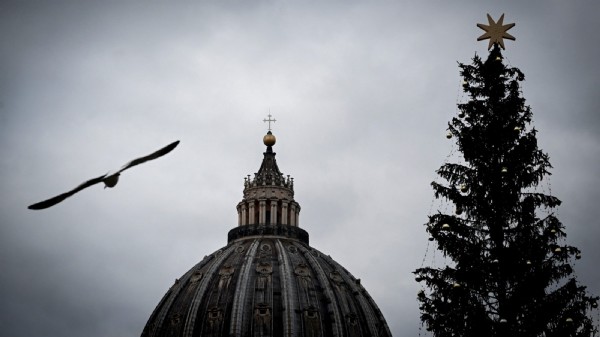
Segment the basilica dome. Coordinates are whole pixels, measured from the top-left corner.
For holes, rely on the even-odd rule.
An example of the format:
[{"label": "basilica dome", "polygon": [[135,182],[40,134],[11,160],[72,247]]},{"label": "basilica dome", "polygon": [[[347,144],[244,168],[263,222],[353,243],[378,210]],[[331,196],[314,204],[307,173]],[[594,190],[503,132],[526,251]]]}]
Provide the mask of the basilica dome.
[{"label": "basilica dome", "polygon": [[239,225],[228,232],[228,245],[207,256],[177,280],[166,293],[151,315],[142,333],[142,337],[159,336],[213,337],[272,336],[307,337],[352,336],[392,336],[380,310],[357,278],[330,257],[309,245],[309,234],[299,227],[300,206],[294,199],[294,180],[280,172],[272,148],[276,141],[270,130],[263,140],[267,147],[260,169],[254,176],[245,178],[243,199],[237,206]]}]

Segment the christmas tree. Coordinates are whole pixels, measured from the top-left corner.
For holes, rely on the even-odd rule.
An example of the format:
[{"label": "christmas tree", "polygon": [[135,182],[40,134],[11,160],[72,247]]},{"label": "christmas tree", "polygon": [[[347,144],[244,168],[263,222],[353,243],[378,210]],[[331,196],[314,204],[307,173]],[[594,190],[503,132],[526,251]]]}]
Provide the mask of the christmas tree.
[{"label": "christmas tree", "polygon": [[430,216],[426,229],[439,250],[451,261],[444,266],[423,267],[415,270],[416,280],[425,286],[418,296],[423,326],[435,336],[561,336],[593,336],[598,332],[589,314],[597,306],[598,298],[587,294],[586,288],[578,283],[571,264],[582,256],[579,250],[565,243],[565,228],[556,216],[555,209],[561,202],[557,197],[539,191],[538,187],[551,168],[548,155],[538,148],[535,128],[531,127],[532,111],[526,104],[519,86],[525,76],[520,70],[505,64],[501,51],[504,47],[503,38],[515,39],[506,32],[515,24],[502,25],[503,16],[496,22],[488,15],[489,25],[477,25],[486,31],[478,40],[489,39],[490,53],[485,61],[475,55],[472,64],[459,64],[468,101],[458,104],[458,114],[449,124],[447,137],[453,139],[462,155],[459,163],[445,163],[437,172],[444,183],[432,182],[435,197],[453,206],[452,215],[441,211]]}]

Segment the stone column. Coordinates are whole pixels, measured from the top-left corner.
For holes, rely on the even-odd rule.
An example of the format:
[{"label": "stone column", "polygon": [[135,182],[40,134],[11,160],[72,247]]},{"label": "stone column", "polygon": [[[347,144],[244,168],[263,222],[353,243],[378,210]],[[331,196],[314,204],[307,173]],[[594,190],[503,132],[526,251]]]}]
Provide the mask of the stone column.
[{"label": "stone column", "polygon": [[241,207],[241,225],[247,225],[248,223],[248,218],[247,205],[245,202]]},{"label": "stone column", "polygon": [[286,225],[287,225],[288,221],[287,222],[288,216],[288,202],[286,201],[282,201],[281,220],[281,224]]},{"label": "stone column", "polygon": [[266,201],[264,200],[260,200],[259,203],[259,223],[260,225],[264,225],[266,222]]},{"label": "stone column", "polygon": [[293,201],[293,213],[291,214],[291,218],[293,218],[293,225],[297,227],[299,227],[299,218],[300,206],[297,202]]},{"label": "stone column", "polygon": [[296,211],[296,207],[295,203],[292,202],[290,206],[290,225],[292,226],[296,226],[296,215],[295,217]]},{"label": "stone column", "polygon": [[271,203],[270,212],[270,223],[272,224],[276,224],[278,223],[277,214],[277,200],[271,200],[270,203]]},{"label": "stone column", "polygon": [[248,222],[248,224],[255,224],[255,206],[254,201],[251,201],[249,204]]}]

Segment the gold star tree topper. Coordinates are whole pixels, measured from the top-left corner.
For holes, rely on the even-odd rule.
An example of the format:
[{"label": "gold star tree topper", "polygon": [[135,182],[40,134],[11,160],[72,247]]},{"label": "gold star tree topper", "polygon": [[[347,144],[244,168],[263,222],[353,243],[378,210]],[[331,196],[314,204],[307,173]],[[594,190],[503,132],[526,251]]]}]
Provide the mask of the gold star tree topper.
[{"label": "gold star tree topper", "polygon": [[488,47],[488,51],[495,44],[500,45],[504,50],[505,48],[503,40],[504,38],[509,39],[514,41],[516,38],[506,32],[516,25],[514,23],[504,25],[503,23],[504,15],[503,13],[496,23],[488,13],[487,16],[489,25],[477,24],[477,26],[485,31],[485,33],[477,38],[478,41],[490,39]]}]

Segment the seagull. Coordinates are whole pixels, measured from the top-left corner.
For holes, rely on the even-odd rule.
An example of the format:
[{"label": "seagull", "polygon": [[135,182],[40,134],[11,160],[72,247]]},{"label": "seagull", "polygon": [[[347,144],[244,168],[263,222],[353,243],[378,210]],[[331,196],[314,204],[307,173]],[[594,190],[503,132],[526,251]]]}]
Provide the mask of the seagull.
[{"label": "seagull", "polygon": [[72,190],[49,199],[28,206],[28,209],[35,210],[39,210],[48,208],[62,201],[76,193],[86,188],[101,182],[105,184],[104,188],[108,187],[111,188],[117,184],[119,179],[120,173],[132,167],[150,160],[156,159],[170,152],[179,144],[179,140],[178,140],[150,154],[133,160],[126,164],[115,173],[109,172],[101,176],[89,180],[81,184]]}]

